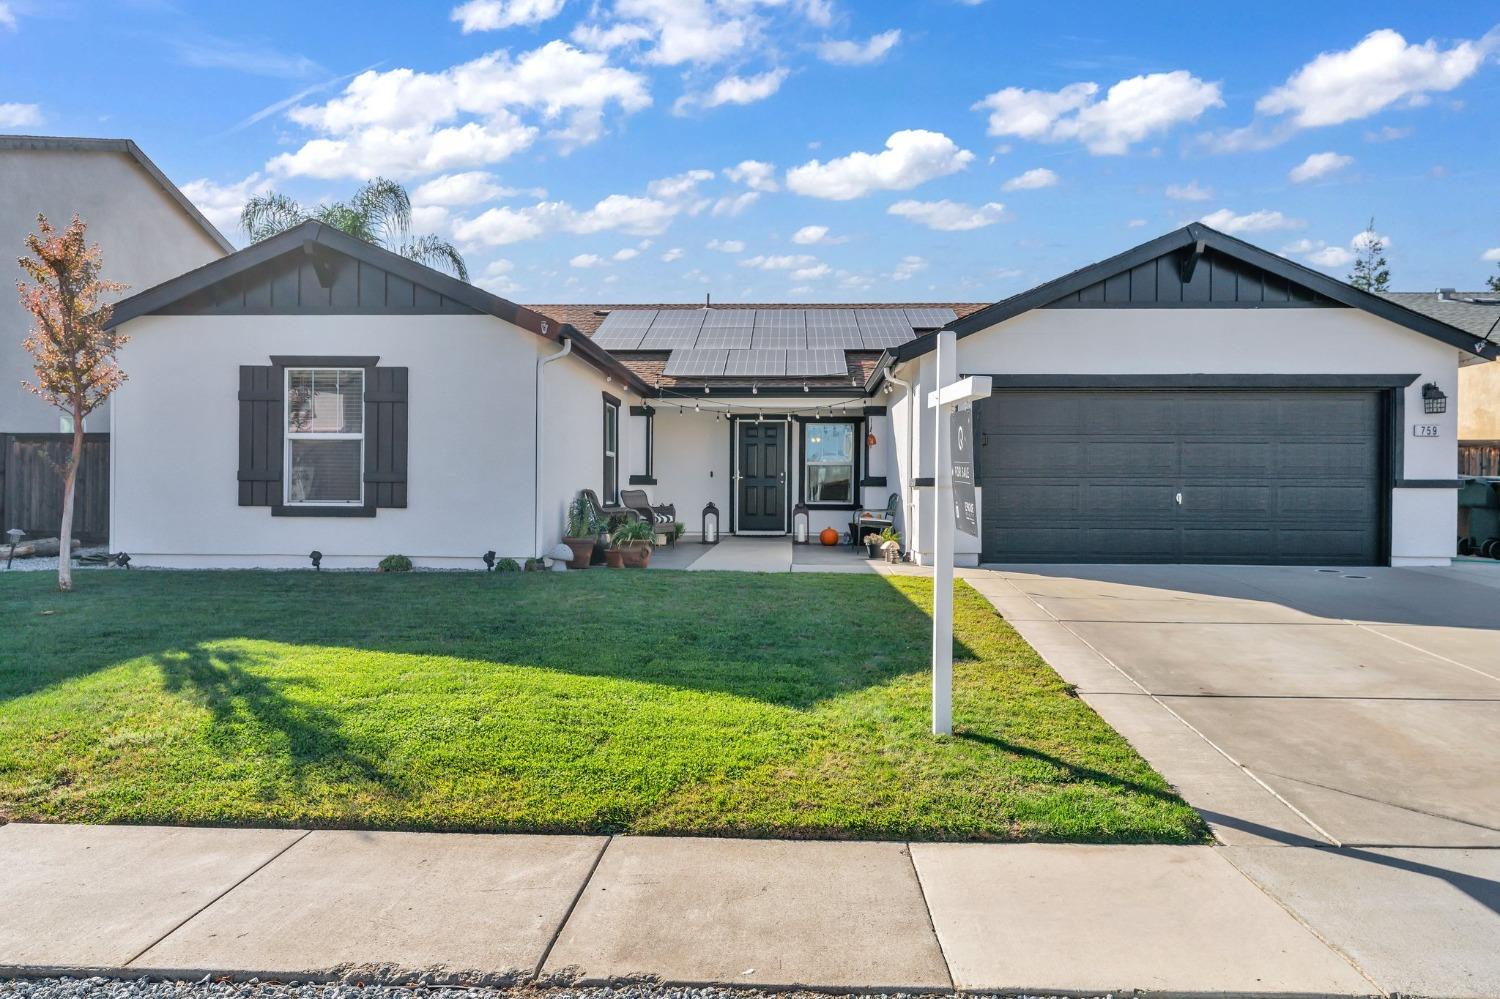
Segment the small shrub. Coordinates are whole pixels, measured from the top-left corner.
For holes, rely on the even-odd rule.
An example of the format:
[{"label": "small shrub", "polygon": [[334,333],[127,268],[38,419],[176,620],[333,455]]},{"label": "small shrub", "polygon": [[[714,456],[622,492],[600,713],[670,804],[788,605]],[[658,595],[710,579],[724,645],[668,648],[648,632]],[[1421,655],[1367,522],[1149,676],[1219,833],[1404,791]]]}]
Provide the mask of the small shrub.
[{"label": "small shrub", "polygon": [[674,540],[679,539],[682,537],[685,531],[685,524],[682,522],[674,522],[672,537]]},{"label": "small shrub", "polygon": [[378,564],[379,570],[383,572],[408,572],[412,570],[413,566],[412,560],[407,556],[396,554],[385,556]]},{"label": "small shrub", "polygon": [[521,566],[514,558],[502,558],[495,563],[495,572],[506,573],[514,573],[523,571]]},{"label": "small shrub", "polygon": [[528,558],[525,563],[525,572],[543,571],[547,568],[544,560],[540,558]]}]

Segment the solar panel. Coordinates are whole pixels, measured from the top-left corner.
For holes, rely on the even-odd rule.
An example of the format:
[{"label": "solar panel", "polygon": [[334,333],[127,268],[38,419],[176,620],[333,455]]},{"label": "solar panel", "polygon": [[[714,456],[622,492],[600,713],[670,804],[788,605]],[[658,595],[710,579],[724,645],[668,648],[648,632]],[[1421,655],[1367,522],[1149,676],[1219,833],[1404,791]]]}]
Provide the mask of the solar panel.
[{"label": "solar panel", "polygon": [[703,329],[710,329],[728,327],[737,327],[752,328],[755,324],[755,310],[749,309],[711,309],[706,312],[703,325]]},{"label": "solar panel", "polygon": [[672,351],[663,371],[665,375],[679,377],[693,376],[716,377],[723,374],[727,358],[731,351],[721,349],[711,350],[689,349],[678,349]]},{"label": "solar panel", "polygon": [[757,326],[753,332],[751,347],[757,349],[776,350],[807,349],[806,332],[800,328],[764,328]]},{"label": "solar panel", "polygon": [[836,348],[858,350],[864,347],[862,336],[857,326],[851,322],[847,327],[815,329],[810,326],[806,335],[808,349],[816,349]]},{"label": "solar panel", "polygon": [[801,331],[805,330],[806,324],[805,315],[807,310],[786,309],[784,310],[756,310],[755,327],[757,331],[764,329],[793,330]]},{"label": "solar panel", "polygon": [[752,349],[727,351],[728,357],[724,372],[725,376],[742,376],[763,377],[782,376],[786,374],[787,352],[783,350],[766,350]]},{"label": "solar panel", "polygon": [[880,310],[864,309],[855,311],[864,347],[868,349],[884,349],[900,345],[914,338],[916,334],[901,310]]},{"label": "solar panel", "polygon": [[635,310],[627,311],[617,310],[609,313],[596,331],[592,339],[598,346],[612,350],[627,350],[636,349],[657,314],[656,310]]},{"label": "solar panel", "polygon": [[705,320],[707,310],[696,308],[694,309],[665,309],[658,311],[655,321],[651,325],[652,330],[689,328],[696,329],[700,328]]},{"label": "solar panel", "polygon": [[752,345],[752,331],[749,326],[739,327],[726,327],[711,329],[706,326],[699,332],[695,347],[699,349],[725,348],[732,349],[749,349]]},{"label": "solar panel", "polygon": [[640,344],[639,350],[667,350],[694,347],[704,316],[703,310],[661,310]]},{"label": "solar panel", "polygon": [[913,328],[922,330],[939,329],[956,320],[956,312],[950,308],[928,307],[921,308],[908,308],[903,310],[908,321]]},{"label": "solar panel", "polygon": [[838,308],[840,309],[813,309],[805,310],[805,319],[808,330],[819,329],[839,329],[857,326],[854,310],[850,309]]},{"label": "solar panel", "polygon": [[787,376],[827,376],[844,374],[848,371],[843,351],[838,349],[809,349],[787,351],[786,372]]}]

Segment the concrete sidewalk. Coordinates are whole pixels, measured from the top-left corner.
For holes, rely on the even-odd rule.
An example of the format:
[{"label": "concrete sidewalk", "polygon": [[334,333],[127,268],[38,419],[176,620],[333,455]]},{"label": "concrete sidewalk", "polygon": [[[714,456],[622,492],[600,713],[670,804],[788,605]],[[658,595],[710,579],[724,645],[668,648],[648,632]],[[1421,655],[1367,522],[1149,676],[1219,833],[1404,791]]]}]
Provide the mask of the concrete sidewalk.
[{"label": "concrete sidewalk", "polygon": [[671,983],[833,990],[1002,990],[1274,995],[1370,995],[1378,986],[1241,873],[1220,848],[780,841],[672,838],[271,831],[14,824],[0,829],[0,969],[11,974],[219,975],[306,980],[353,978],[489,984],[650,979]]}]

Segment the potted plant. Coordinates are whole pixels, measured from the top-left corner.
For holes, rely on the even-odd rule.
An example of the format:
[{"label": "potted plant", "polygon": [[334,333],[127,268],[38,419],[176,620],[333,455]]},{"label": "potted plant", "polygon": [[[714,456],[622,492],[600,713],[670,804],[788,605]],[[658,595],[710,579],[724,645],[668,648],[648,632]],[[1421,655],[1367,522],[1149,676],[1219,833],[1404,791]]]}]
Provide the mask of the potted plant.
[{"label": "potted plant", "polygon": [[584,569],[588,567],[592,558],[599,526],[595,523],[592,507],[584,493],[580,491],[568,507],[563,543],[572,551],[573,556],[567,563],[568,567],[574,569]]},{"label": "potted plant", "polygon": [[862,539],[865,548],[867,553],[867,558],[872,559],[880,557],[880,546],[882,539],[878,533],[872,531],[865,534]]},{"label": "potted plant", "polygon": [[619,552],[622,566],[634,568],[647,568],[654,547],[655,529],[653,525],[643,520],[633,520],[619,526],[611,537],[612,545],[611,552]]}]

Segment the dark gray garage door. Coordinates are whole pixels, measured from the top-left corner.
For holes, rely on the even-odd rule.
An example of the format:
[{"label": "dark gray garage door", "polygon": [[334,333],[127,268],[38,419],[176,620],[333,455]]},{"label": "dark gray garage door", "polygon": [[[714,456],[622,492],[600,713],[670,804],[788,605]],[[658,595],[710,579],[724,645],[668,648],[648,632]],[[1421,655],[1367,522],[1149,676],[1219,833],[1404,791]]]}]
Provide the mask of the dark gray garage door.
[{"label": "dark gray garage door", "polygon": [[983,488],[982,546],[986,562],[1215,562],[1269,564],[1375,564],[1381,556],[1382,397],[1373,391],[1233,391],[1005,390],[979,403],[976,424],[980,439],[978,478]]}]

